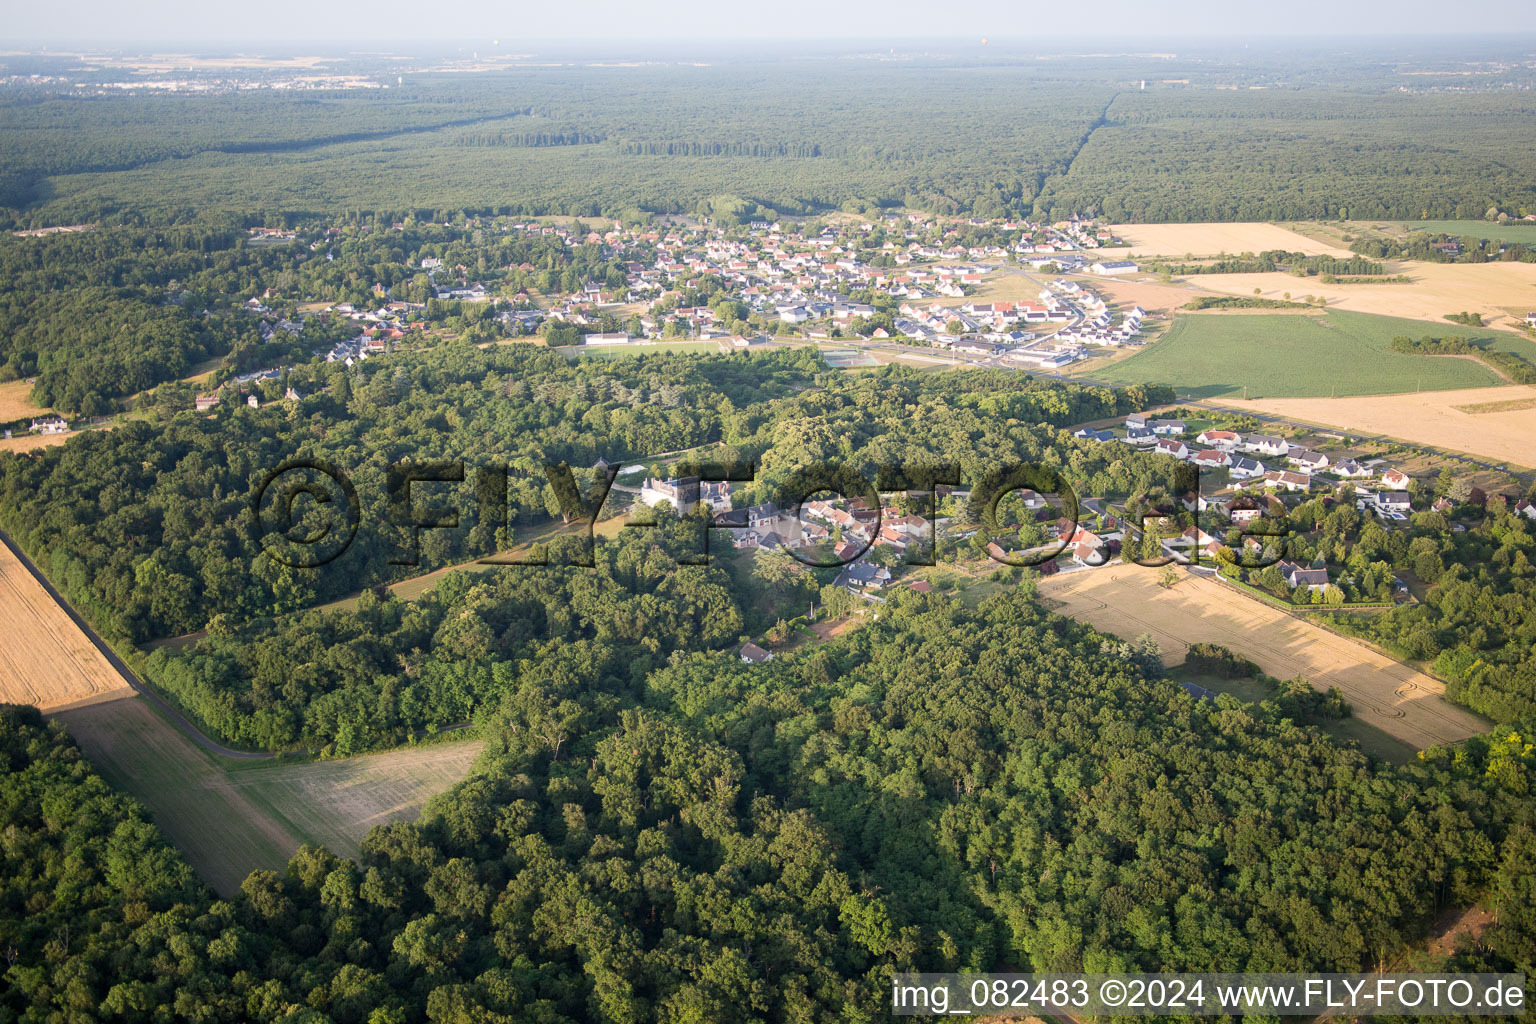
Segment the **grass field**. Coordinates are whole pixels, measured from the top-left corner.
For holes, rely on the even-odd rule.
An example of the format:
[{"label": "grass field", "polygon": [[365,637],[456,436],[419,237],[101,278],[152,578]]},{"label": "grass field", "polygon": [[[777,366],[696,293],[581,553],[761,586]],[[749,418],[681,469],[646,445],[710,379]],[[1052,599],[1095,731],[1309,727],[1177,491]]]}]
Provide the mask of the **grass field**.
[{"label": "grass field", "polygon": [[1171,590],[1159,586],[1155,570],[1133,565],[1119,565],[1043,578],[1037,586],[1048,607],[1090,623],[1096,628],[1128,639],[1149,632],[1160,643],[1166,664],[1181,664],[1192,642],[1212,642],[1226,647],[1257,663],[1266,674],[1283,680],[1303,676],[1319,689],[1338,687],[1360,721],[1418,749],[1460,740],[1487,730],[1482,719],[1443,700],[1443,684],[1365,644],[1335,634],[1210,579],[1185,573]]},{"label": "grass field", "polygon": [[1394,222],[1393,226],[1401,230],[1419,230],[1459,237],[1469,237],[1507,242],[1516,241],[1529,244],[1536,244],[1536,222],[1514,221],[1504,225],[1483,221],[1461,220]]},{"label": "grass field", "polygon": [[1237,406],[1300,421],[1371,433],[1480,456],[1524,468],[1536,468],[1536,389],[1520,385],[1463,391],[1331,399],[1298,398],[1232,402]]},{"label": "grass field", "polygon": [[355,856],[362,836],[376,824],[415,818],[428,798],[464,777],[483,744],[476,741],[435,744],[338,761],[291,764],[224,762],[197,747],[142,698],[132,697],[62,712],[57,716],[108,782],[144,803],[153,819],[205,880],[223,895],[233,893],[250,871],[262,868],[280,870],[300,845],[320,843],[341,855]]},{"label": "grass field", "polygon": [[667,343],[556,347],[552,349],[573,360],[581,357],[605,359],[618,358],[627,356],[666,353],[716,354],[722,351],[718,342],[712,340],[699,342],[671,342]]},{"label": "grass field", "polygon": [[1317,255],[1328,254],[1349,256],[1348,250],[1320,242],[1284,227],[1267,222],[1235,223],[1139,224],[1114,225],[1111,229],[1116,236],[1130,243],[1130,248],[1106,250],[1106,259],[1156,255],[1182,257],[1186,255],[1201,256],[1282,250]]},{"label": "grass field", "polygon": [[49,711],[130,694],[130,687],[7,546],[0,544],[0,702],[27,704]]},{"label": "grass field", "polygon": [[1242,396],[1246,386],[1248,398],[1332,397],[1485,387],[1502,383],[1501,378],[1473,359],[1436,358],[1391,352],[1390,341],[1396,335],[1420,336],[1427,332],[1425,323],[1334,310],[1322,316],[1286,314],[1234,317],[1180,315],[1161,341],[1127,359],[1089,373],[1089,377],[1110,382],[1170,384],[1193,397]]}]

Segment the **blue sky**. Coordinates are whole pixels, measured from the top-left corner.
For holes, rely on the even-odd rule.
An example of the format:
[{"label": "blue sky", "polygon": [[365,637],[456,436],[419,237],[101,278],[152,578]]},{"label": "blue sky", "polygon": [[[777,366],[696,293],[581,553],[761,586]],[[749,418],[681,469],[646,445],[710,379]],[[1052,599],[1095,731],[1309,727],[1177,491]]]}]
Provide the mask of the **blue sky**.
[{"label": "blue sky", "polygon": [[423,42],[522,49],[537,40],[653,41],[802,39],[811,42],[869,38],[921,41],[989,37],[1003,42],[1047,38],[1089,46],[1099,36],[1169,40],[1236,36],[1260,39],[1276,35],[1443,34],[1536,33],[1536,3],[1531,0],[1244,0],[1090,0],[1086,3],[995,0],[778,0],[770,4],[707,0],[583,0],[560,4],[472,0],[436,5],[404,0],[265,0],[259,5],[211,3],[206,0],[55,0],[46,4],[11,4],[0,33],[4,45],[170,41],[197,41],[233,47],[276,40],[331,43],[341,50],[362,42],[395,42],[401,50]]}]

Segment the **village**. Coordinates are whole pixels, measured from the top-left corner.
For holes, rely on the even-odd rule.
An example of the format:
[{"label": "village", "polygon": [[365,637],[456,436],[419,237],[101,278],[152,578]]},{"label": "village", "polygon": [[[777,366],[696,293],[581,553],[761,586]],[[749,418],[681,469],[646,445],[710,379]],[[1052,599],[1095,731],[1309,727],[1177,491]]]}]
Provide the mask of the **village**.
[{"label": "village", "polygon": [[[1020,487],[1001,499],[992,523],[973,504],[971,490],[940,485],[932,494],[884,493],[878,506],[858,496],[811,495],[797,511],[768,501],[737,507],[731,483],[649,475],[627,490],[639,506],[706,511],[738,557],[784,553],[828,571],[832,585],[877,608],[890,588],[933,589],[934,580],[954,577],[1018,579],[1026,569],[1045,578],[1100,570],[1133,562],[1166,572],[1188,572],[1228,584],[1247,596],[1301,611],[1348,607],[1383,607],[1413,601],[1423,581],[1370,560],[1334,558],[1316,543],[1322,515],[1340,506],[1402,535],[1417,512],[1443,517],[1453,531],[1466,530],[1460,519],[1498,506],[1536,522],[1536,505],[1514,491],[1485,493],[1463,473],[1451,480],[1412,475],[1382,456],[1352,456],[1348,442],[1318,436],[1301,445],[1281,436],[1201,425],[1170,415],[1135,413],[1113,426],[1084,426],[1071,434],[1079,443],[1126,445],[1199,469],[1197,489],[1155,500],[1145,496],[1083,497],[1072,516],[1065,498]],[[742,648],[744,661],[765,660],[772,652],[755,642]]]}]

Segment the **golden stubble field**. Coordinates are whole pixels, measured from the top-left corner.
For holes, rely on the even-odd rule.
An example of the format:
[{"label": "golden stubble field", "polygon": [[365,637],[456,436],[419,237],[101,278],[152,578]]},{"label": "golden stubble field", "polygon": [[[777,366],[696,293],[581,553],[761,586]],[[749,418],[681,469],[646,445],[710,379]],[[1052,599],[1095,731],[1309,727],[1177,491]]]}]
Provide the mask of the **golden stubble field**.
[{"label": "golden stubble field", "polygon": [[[1263,298],[1283,299],[1287,292],[1298,302],[1307,294],[1326,298],[1331,308],[1430,321],[1438,324],[1444,334],[1474,330],[1444,320],[1446,314],[1465,311],[1482,313],[1487,324],[1508,327],[1536,308],[1536,263],[1443,264],[1411,262],[1387,262],[1386,268],[1390,275],[1407,274],[1410,283],[1323,284],[1316,278],[1299,278],[1286,273],[1200,275],[1186,279],[1201,288],[1225,294],[1253,296],[1256,288]],[[1509,309],[1519,310],[1517,317],[1509,315]]]},{"label": "golden stubble field", "polygon": [[1181,664],[1192,642],[1219,643],[1257,663],[1266,674],[1283,680],[1303,676],[1321,691],[1336,686],[1352,706],[1356,718],[1417,749],[1458,741],[1486,731],[1487,725],[1480,718],[1445,701],[1442,683],[1363,643],[1337,635],[1211,579],[1184,573],[1174,588],[1160,587],[1156,570],[1134,565],[1118,565],[1043,578],[1038,582],[1039,594],[1051,608],[1126,639],[1149,633],[1160,643],[1166,664]]},{"label": "golden stubble field", "polygon": [[41,416],[50,413],[51,409],[37,405],[31,397],[32,386],[23,379],[0,383],[0,424],[19,419]]},{"label": "golden stubble field", "polygon": [[1377,434],[1497,460],[1522,468],[1536,468],[1536,388],[1525,386],[1502,386],[1473,389],[1349,398],[1236,400],[1224,399],[1223,404],[1282,417],[1291,420]]},{"label": "golden stubble field", "polygon": [[1269,223],[1246,222],[1242,223],[1132,224],[1110,226],[1115,235],[1129,243],[1131,248],[1106,250],[1117,255],[1109,258],[1152,256],[1182,257],[1192,255],[1197,257],[1279,250],[1316,255],[1350,256],[1349,250],[1321,242],[1286,228]]},{"label": "golden stubble field", "polygon": [[123,696],[134,692],[6,545],[0,544],[0,702],[34,705],[45,712]]}]

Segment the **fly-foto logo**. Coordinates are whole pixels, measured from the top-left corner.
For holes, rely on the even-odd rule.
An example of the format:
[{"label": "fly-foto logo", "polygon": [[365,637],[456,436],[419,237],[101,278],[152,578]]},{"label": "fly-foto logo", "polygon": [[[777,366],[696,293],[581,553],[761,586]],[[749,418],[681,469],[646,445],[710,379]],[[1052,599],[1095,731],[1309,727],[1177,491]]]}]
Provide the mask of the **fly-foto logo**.
[{"label": "fly-foto logo", "polygon": [[[260,476],[250,498],[252,540],[272,560],[293,568],[317,569],[343,556],[358,536],[363,506],[350,476],[330,462],[303,457],[290,459]],[[911,547],[909,564],[934,564],[937,549],[937,498],[941,488],[959,488],[962,474],[952,463],[927,463],[919,465],[881,465],[869,476],[843,465],[819,464],[798,468],[774,488],[773,506],[798,521],[807,501],[822,493],[857,502],[863,514],[843,543],[784,547],[791,556],[810,566],[832,568],[860,561],[878,540],[886,511],[880,495],[903,491],[917,506],[927,534]],[[398,461],[384,470],[383,522],[400,530],[404,540],[389,561],[394,565],[418,566],[423,530],[460,530],[462,517],[456,505],[420,506],[417,489],[440,484],[463,486],[472,479],[479,523],[510,537],[509,466],[503,463],[476,467],[471,474],[462,461]],[[994,561],[1011,566],[1038,566],[1073,548],[1093,548],[1079,556],[1089,561],[1106,559],[1110,551],[1101,537],[1080,525],[1082,506],[1065,475],[1050,466],[1019,462],[993,467],[973,483],[969,504],[986,539],[1003,532],[998,509],[1008,495],[1020,492],[1052,496],[1055,542],[1010,552],[989,543],[984,550]],[[711,529],[750,529],[751,519],[713,514],[701,495],[708,488],[755,482],[754,465],[690,462],[674,466],[669,489],[677,498],[677,512],[695,531],[693,550],[678,559],[682,564],[708,564]],[[573,525],[579,553],[561,564],[593,567],[593,529],[614,488],[618,466],[600,464],[585,495],[571,466],[562,463],[543,466],[543,474],[565,522]],[[1258,538],[1267,554],[1242,561],[1244,568],[1261,568],[1281,560],[1287,533],[1259,520],[1237,529],[1242,536]],[[1185,517],[1186,510],[1176,501],[1137,504],[1127,528],[1142,536],[1149,523],[1162,530]],[[1174,469],[1173,495],[1199,496],[1199,467],[1180,463]],[[1197,563],[1208,546],[1196,542],[1178,553],[1133,559],[1139,564],[1157,568],[1176,560]],[[477,560],[480,564],[535,566],[551,564],[542,555],[501,553]],[[655,522],[629,522],[625,528],[654,528]]]}]

